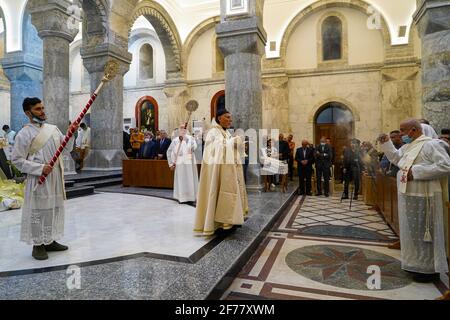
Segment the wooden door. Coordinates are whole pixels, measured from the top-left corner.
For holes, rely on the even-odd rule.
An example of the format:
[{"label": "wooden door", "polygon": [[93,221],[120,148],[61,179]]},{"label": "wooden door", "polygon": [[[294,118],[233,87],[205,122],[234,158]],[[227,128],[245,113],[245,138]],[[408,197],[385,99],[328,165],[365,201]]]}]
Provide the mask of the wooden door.
[{"label": "wooden door", "polygon": [[315,137],[315,143],[316,145],[320,144],[321,137],[326,137],[331,139],[331,144],[334,149],[335,153],[334,157],[335,175],[335,180],[339,181],[343,177],[340,169],[343,164],[343,160],[342,155],[343,155],[344,147],[349,147],[349,140],[352,136],[352,125],[350,124],[345,125],[327,124],[316,124]]}]

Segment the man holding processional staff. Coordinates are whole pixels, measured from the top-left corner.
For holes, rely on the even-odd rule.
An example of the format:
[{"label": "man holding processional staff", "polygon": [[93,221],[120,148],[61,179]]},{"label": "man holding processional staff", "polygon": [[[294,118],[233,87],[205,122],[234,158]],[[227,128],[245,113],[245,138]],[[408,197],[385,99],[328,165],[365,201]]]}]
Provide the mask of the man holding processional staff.
[{"label": "man holding processional staff", "polygon": [[55,242],[64,236],[64,201],[66,197],[64,183],[64,171],[63,162],[59,158],[63,152],[72,150],[74,141],[73,136],[84,117],[96,99],[105,83],[113,79],[119,70],[118,62],[111,61],[106,65],[105,74],[100,84],[79,116],[69,128],[65,137],[57,127],[46,123],[47,119],[44,106],[39,98],[26,98],[23,103],[23,109],[30,121],[17,135],[15,144],[11,159],[12,163],[22,172],[27,174],[24,203],[22,213],[21,240],[33,246],[32,256],[38,260],[47,260],[49,251],[65,251],[69,247]]}]

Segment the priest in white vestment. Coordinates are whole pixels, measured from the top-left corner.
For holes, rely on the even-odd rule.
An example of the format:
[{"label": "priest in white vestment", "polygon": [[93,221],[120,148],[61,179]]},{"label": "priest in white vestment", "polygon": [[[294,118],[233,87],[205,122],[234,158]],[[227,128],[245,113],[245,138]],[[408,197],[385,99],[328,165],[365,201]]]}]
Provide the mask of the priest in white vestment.
[{"label": "priest in white vestment", "polygon": [[200,178],[194,231],[200,235],[209,236],[214,234],[218,229],[231,230],[235,226],[242,225],[248,213],[248,201],[243,171],[242,154],[244,147],[244,140],[239,136],[233,137],[227,129],[231,128],[232,116],[227,110],[218,110],[216,117],[212,122],[212,125],[207,133]]},{"label": "priest in white vestment", "polygon": [[198,186],[198,176],[197,165],[194,152],[197,148],[197,144],[194,138],[189,133],[188,135],[183,123],[178,130],[178,136],[172,140],[171,144],[167,152],[167,156],[169,167],[173,170],[175,170],[174,185],[174,190],[173,197],[181,203],[191,202],[195,202],[197,198]]},{"label": "priest in white vestment", "polygon": [[[38,98],[25,98],[23,105],[24,111],[30,121],[17,135],[12,157],[12,163],[23,173],[27,174],[25,190],[24,203],[22,211],[21,240],[33,246],[32,256],[38,260],[47,260],[49,251],[63,251],[69,248],[56,242],[63,237],[64,229],[64,204],[65,196],[63,163],[59,159],[52,170],[48,164],[64,139],[63,135],[56,126],[45,123],[46,117],[43,104]],[[47,180],[44,185],[38,186],[38,179],[44,173],[49,173]],[[73,137],[66,147],[67,152],[73,148]]]},{"label": "priest in white vestment", "polygon": [[418,120],[407,120],[400,125],[401,136],[405,144],[398,151],[394,146],[387,135],[380,136],[381,148],[391,163],[400,168],[397,176],[398,196],[398,208],[400,228],[400,233],[402,268],[407,271],[412,273],[415,280],[421,282],[429,282],[437,279],[440,273],[448,272],[445,243],[445,205],[448,200],[447,177],[450,172],[450,158],[445,149],[445,142],[423,135],[423,130]]}]

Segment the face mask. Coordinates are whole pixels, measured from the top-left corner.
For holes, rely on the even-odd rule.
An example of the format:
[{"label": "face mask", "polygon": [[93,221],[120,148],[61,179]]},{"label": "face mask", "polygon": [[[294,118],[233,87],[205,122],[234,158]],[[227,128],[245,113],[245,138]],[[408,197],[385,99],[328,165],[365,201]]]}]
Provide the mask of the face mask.
[{"label": "face mask", "polygon": [[42,124],[41,125],[45,123],[47,121],[44,119],[40,118],[35,115],[30,111],[33,117],[32,116],[32,121],[38,124]]},{"label": "face mask", "polygon": [[321,146],[325,146],[327,144],[325,143],[321,143]]},{"label": "face mask", "polygon": [[145,142],[150,142],[150,139],[148,137],[146,140],[145,138]]},{"label": "face mask", "polygon": [[402,140],[405,144],[409,144],[413,142],[413,138],[409,137],[408,135],[404,135],[403,137],[402,135]]}]

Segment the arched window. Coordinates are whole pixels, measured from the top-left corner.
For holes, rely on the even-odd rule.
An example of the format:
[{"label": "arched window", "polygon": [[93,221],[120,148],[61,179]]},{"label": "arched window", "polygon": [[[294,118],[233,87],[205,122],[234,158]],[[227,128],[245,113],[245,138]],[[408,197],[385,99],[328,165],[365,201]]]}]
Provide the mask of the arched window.
[{"label": "arched window", "polygon": [[331,102],[321,108],[321,112],[317,115],[316,122],[318,124],[347,124],[353,122],[353,117],[350,111],[344,106],[339,103]]},{"label": "arched window", "polygon": [[323,21],[322,28],[322,35],[323,57],[323,61],[333,60],[337,60],[342,59],[342,30],[343,32],[342,21],[338,17],[334,16],[330,16]]},{"label": "arched window", "polygon": [[139,57],[140,57],[139,64],[139,78],[142,80],[147,80],[152,79],[154,78],[153,57],[153,47],[149,44],[145,44],[141,47]]}]

